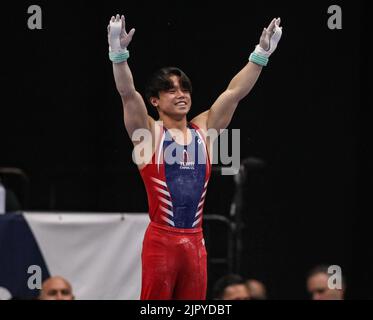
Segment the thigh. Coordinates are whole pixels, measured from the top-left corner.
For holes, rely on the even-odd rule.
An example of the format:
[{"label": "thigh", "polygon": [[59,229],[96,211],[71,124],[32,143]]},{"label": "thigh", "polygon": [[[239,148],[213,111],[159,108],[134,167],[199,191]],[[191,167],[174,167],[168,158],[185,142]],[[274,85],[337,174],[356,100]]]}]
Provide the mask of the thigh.
[{"label": "thigh", "polygon": [[184,249],[184,259],[182,259],[182,266],[179,271],[176,282],[174,294],[174,299],[187,300],[206,300],[207,282],[207,253],[205,247],[204,242],[202,237],[198,237],[192,241],[193,245],[186,245]]},{"label": "thigh", "polygon": [[169,242],[164,235],[160,234],[157,230],[153,230],[152,228],[148,228],[145,235],[143,243],[142,260],[142,281],[141,300],[160,300],[158,299],[166,300],[171,299],[174,290],[176,274],[175,257]]}]

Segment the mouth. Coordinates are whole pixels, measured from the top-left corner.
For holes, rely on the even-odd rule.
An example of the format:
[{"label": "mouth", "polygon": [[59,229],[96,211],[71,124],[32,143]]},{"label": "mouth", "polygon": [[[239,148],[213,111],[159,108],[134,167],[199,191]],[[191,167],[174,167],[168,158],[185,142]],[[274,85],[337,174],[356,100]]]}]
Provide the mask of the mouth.
[{"label": "mouth", "polygon": [[187,103],[185,101],[182,101],[178,102],[174,105],[182,107],[187,106]]}]

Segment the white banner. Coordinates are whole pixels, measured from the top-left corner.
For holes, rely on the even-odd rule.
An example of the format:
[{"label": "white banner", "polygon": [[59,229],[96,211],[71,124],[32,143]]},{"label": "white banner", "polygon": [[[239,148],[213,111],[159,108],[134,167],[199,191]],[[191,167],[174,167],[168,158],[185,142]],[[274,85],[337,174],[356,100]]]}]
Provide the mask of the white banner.
[{"label": "white banner", "polygon": [[49,272],[51,276],[59,275],[65,278],[71,283],[76,299],[139,299],[141,284],[141,252],[144,233],[149,222],[148,214],[127,214],[97,213],[93,214],[83,213],[25,213],[24,215],[43,256]]}]

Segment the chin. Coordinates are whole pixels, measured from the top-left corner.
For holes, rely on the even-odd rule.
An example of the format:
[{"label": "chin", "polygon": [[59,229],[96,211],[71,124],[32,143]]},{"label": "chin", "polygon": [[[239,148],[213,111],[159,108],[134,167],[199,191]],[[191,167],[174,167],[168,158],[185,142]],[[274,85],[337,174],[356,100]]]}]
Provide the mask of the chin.
[{"label": "chin", "polygon": [[190,111],[190,107],[189,106],[185,106],[187,107],[178,108],[176,111],[177,114],[186,114]]},{"label": "chin", "polygon": [[180,114],[185,115],[187,115],[188,114],[190,109],[187,109],[187,110],[180,112]]}]

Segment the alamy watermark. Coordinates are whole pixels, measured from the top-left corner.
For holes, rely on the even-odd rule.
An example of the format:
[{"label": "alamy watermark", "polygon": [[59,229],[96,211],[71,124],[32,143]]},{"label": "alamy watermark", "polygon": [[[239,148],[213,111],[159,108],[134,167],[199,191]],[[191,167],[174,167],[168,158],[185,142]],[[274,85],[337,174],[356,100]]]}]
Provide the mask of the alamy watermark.
[{"label": "alamy watermark", "polygon": [[328,272],[329,276],[328,281],[328,288],[332,290],[336,289],[341,290],[343,285],[342,274],[342,270],[340,266],[336,265],[332,265],[328,267]]},{"label": "alamy watermark", "polygon": [[[225,129],[218,131],[214,129],[209,129],[203,137],[199,130],[191,129],[192,137],[196,137],[197,141],[197,149],[194,140],[190,143],[185,145],[181,145],[174,140],[171,135],[164,133],[154,156],[154,162],[158,165],[165,163],[169,165],[179,165],[181,169],[193,169],[196,164],[205,164],[209,160],[211,164],[222,164],[226,166],[222,168],[222,175],[234,175],[238,173],[240,166],[240,129],[233,129],[229,131]],[[132,135],[132,140],[135,144],[132,155],[133,162],[137,165],[143,165],[152,163],[154,141],[150,130],[146,129],[136,129]],[[172,133],[183,137],[182,132],[175,129]],[[230,142],[229,135],[231,136]]]},{"label": "alamy watermark", "polygon": [[28,268],[27,273],[32,275],[28,278],[27,285],[27,287],[31,290],[40,289],[38,290],[42,289],[42,270],[40,266],[36,265],[30,265]]},{"label": "alamy watermark", "polygon": [[27,13],[32,15],[28,18],[27,25],[30,30],[39,29],[39,30],[42,29],[42,10],[40,6],[36,5],[30,5],[27,10]]},{"label": "alamy watermark", "polygon": [[331,15],[328,19],[327,24],[329,29],[333,30],[336,29],[342,29],[342,10],[340,6],[336,5],[331,5],[330,7],[329,5],[327,12]]}]

